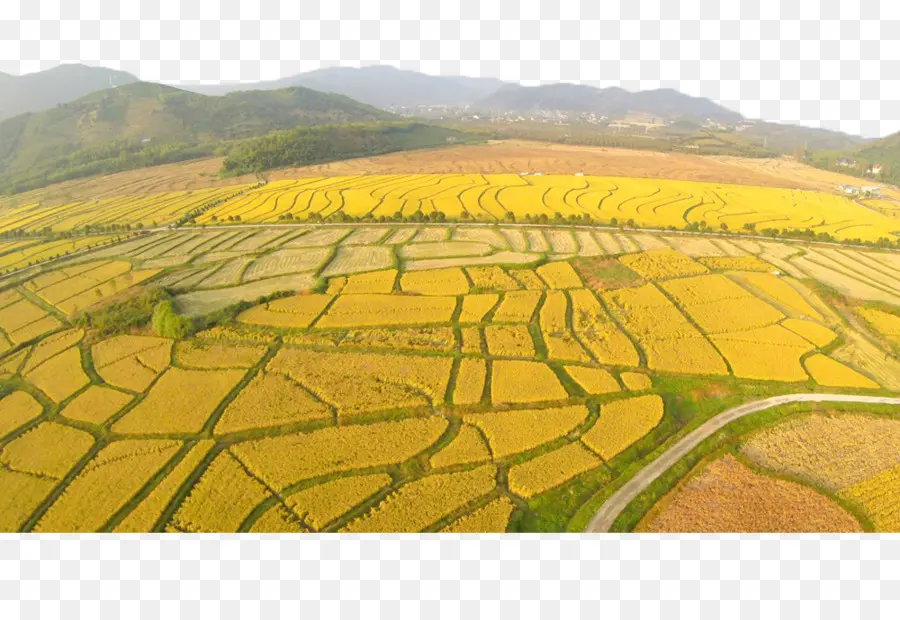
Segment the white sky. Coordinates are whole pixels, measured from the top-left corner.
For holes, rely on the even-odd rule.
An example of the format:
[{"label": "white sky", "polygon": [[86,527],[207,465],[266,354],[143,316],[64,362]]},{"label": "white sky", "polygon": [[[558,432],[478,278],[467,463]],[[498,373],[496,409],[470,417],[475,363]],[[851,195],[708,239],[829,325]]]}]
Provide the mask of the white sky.
[{"label": "white sky", "polygon": [[329,65],[389,64],[428,73],[491,76],[527,84],[558,81],[621,86],[630,90],[671,87],[687,94],[707,97],[750,118],[830,128],[877,138],[900,130],[900,2],[893,0],[790,2],[755,0],[744,2],[645,0],[600,1],[526,0],[519,2],[359,0],[273,0],[266,2],[179,3],[173,0],[119,3],[102,0],[6,0],[0,3],[0,71],[16,74],[48,68],[63,61],[121,68],[149,81],[208,83],[274,79]]}]

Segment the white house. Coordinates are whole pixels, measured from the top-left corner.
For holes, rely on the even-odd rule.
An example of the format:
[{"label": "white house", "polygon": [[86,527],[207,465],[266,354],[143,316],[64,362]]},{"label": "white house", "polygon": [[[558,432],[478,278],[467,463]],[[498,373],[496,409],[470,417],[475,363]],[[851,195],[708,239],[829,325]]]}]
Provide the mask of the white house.
[{"label": "white house", "polygon": [[881,191],[882,191],[880,186],[861,186],[861,192],[868,195],[873,196],[881,196]]},{"label": "white house", "polygon": [[860,191],[858,187],[846,185],[839,185],[839,189],[844,193],[848,195],[857,195]]},{"label": "white house", "polygon": [[881,164],[873,164],[871,170],[872,174],[875,175],[880,175],[882,172],[883,168]]}]

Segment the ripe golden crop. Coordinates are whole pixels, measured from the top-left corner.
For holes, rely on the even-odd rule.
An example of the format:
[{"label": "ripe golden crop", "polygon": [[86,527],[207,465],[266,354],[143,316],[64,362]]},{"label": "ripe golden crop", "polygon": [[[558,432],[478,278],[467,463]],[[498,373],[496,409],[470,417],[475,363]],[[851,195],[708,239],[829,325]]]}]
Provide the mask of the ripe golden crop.
[{"label": "ripe golden crop", "polygon": [[523,463],[514,465],[510,468],[508,476],[510,491],[522,497],[529,498],[536,496],[602,464],[601,460],[579,442],[573,442],[551,452],[539,456]]},{"label": "ripe golden crop", "polygon": [[462,308],[459,320],[460,324],[473,323],[479,323],[483,321],[488,312],[496,306],[499,296],[498,294],[490,293],[484,294],[472,294],[463,296]]},{"label": "ripe golden crop", "polygon": [[704,337],[654,285],[648,284],[641,287],[611,291],[604,294],[604,299],[629,333],[635,337],[646,353],[648,368],[656,370],[692,374],[727,374],[727,368],[722,358]]},{"label": "ripe golden crop", "polygon": [[201,369],[244,368],[249,368],[255,365],[266,352],[265,346],[257,345],[230,345],[214,343],[185,342],[176,343],[174,354],[175,363],[181,367]]},{"label": "ripe golden crop", "polygon": [[92,385],[76,397],[61,411],[61,415],[67,418],[95,424],[103,424],[113,415],[119,411],[132,400],[133,396],[105,386]]},{"label": "ripe golden crop", "polygon": [[589,289],[576,289],[569,292],[573,307],[573,328],[580,341],[588,349],[598,362],[611,365],[634,366],[639,365],[639,356],[631,342],[618,328]]},{"label": "ripe golden crop", "polygon": [[449,322],[456,307],[456,298],[447,296],[406,296],[384,295],[343,295],[338,297],[329,309],[318,321],[317,327],[330,328],[430,324]]},{"label": "ripe golden crop", "polygon": [[775,426],[750,435],[741,446],[741,453],[754,464],[765,469],[809,481],[817,486],[833,491],[852,486],[870,478],[880,472],[900,464],[900,420],[859,414],[838,414],[834,415],[814,414],[786,420]]},{"label": "ripe golden crop", "polygon": [[795,318],[807,318],[817,321],[822,321],[823,317],[801,294],[784,279],[769,273],[742,273],[741,278],[766,297],[771,299]]},{"label": "ripe golden crop", "polygon": [[491,454],[480,431],[474,426],[464,424],[450,443],[430,458],[431,467],[438,468],[491,460]]},{"label": "ripe golden crop", "polygon": [[42,407],[31,395],[24,391],[15,391],[0,399],[0,439],[17,428],[39,416],[42,412]]},{"label": "ripe golden crop", "polygon": [[118,387],[140,392],[144,391],[170,363],[172,344],[171,340],[153,337],[122,335],[99,342],[92,347],[92,357],[96,371],[105,381]]},{"label": "ripe golden crop", "polygon": [[466,271],[475,288],[502,291],[512,291],[520,288],[517,282],[508,275],[498,266],[489,266],[485,267],[468,267]]},{"label": "ripe golden crop", "polygon": [[897,509],[897,498],[900,494],[900,468],[895,467],[884,470],[878,474],[838,493],[839,497],[852,502],[862,508],[871,520],[876,532],[897,532],[900,528],[900,513]]},{"label": "ripe golden crop", "polygon": [[274,489],[279,490],[297,482],[326,475],[404,462],[433,445],[447,429],[448,421],[441,417],[410,418],[397,421],[326,428],[314,431],[245,441],[234,445],[231,449],[256,476],[267,481]]},{"label": "ripe golden crop", "polygon": [[485,338],[490,356],[532,358],[536,355],[532,338],[526,325],[489,325],[484,328]]},{"label": "ripe golden crop", "polygon": [[747,271],[769,273],[776,271],[775,267],[755,256],[726,256],[722,257],[699,257],[697,261],[711,269],[725,271]]},{"label": "ripe golden crop", "polygon": [[584,389],[587,394],[595,395],[613,393],[621,391],[619,384],[609,372],[603,369],[569,365],[565,367],[566,373],[580,386]]},{"label": "ripe golden crop", "polygon": [[[413,407],[429,406],[443,401],[453,360],[448,357],[422,356],[340,352],[321,352],[283,348],[266,367],[268,371],[283,373],[337,409],[340,416],[351,416],[367,412]],[[352,384],[352,391],[346,388]]]},{"label": "ripe golden crop", "polygon": [[[395,268],[386,270],[355,274],[344,277],[340,290],[336,293],[345,294],[389,294],[393,289],[398,272]],[[331,278],[336,282],[342,278]]]},{"label": "ripe golden crop", "polygon": [[659,424],[663,416],[664,408],[662,399],[657,395],[645,395],[601,404],[600,416],[594,426],[583,435],[582,441],[605,460],[610,460],[643,437]]},{"label": "ripe golden crop", "polygon": [[543,338],[548,350],[549,359],[585,362],[591,362],[590,358],[567,327],[566,322],[566,316],[568,309],[568,299],[563,291],[549,291],[540,311],[540,323]]},{"label": "ripe golden crop", "polygon": [[453,405],[465,405],[476,404],[481,401],[486,375],[486,362],[482,359],[474,359],[466,358],[461,360],[453,395]]},{"label": "ripe golden crop", "polygon": [[633,372],[624,372],[620,374],[620,378],[627,389],[631,391],[644,391],[652,388],[652,382],[649,376],[643,373]]},{"label": "ripe golden crop", "polygon": [[455,473],[435,474],[410,482],[391,494],[369,512],[347,524],[342,531],[351,532],[419,532],[438,521],[443,517],[493,490],[496,484],[496,468],[490,464],[468,471]]},{"label": "ripe golden crop", "polygon": [[261,371],[238,394],[226,407],[214,430],[217,435],[259,428],[273,427],[291,423],[330,418],[332,414],[330,408],[315,398],[291,379],[281,374]]},{"label": "ripe golden crop", "polygon": [[681,253],[670,249],[658,249],[622,256],[619,260],[626,266],[648,280],[671,278],[702,274],[708,272],[706,267]]},{"label": "ripe golden crop", "polygon": [[857,309],[858,313],[879,333],[896,343],[900,345],[900,316],[876,309],[862,307]]},{"label": "ripe golden crop", "polygon": [[465,327],[460,330],[462,339],[461,348],[461,352],[465,354],[471,354],[478,355],[482,354],[482,340],[479,328],[475,327]]},{"label": "ripe golden crop", "polygon": [[201,431],[204,424],[219,404],[245,375],[245,370],[225,370],[209,371],[185,370],[173,367],[167,370],[148,392],[146,397],[113,425],[114,432],[124,433],[196,433]]},{"label": "ripe golden crop", "polygon": [[7,532],[15,532],[32,513],[58,483],[57,481],[49,478],[41,478],[17,472],[4,468],[0,468],[0,486],[4,491],[0,496],[0,531]]},{"label": "ripe golden crop", "polygon": [[328,524],[374,495],[391,484],[392,480],[389,475],[381,473],[341,478],[294,493],[285,499],[285,504],[306,524],[318,531],[325,529]]},{"label": "ripe golden crop", "polygon": [[781,322],[781,325],[804,338],[819,348],[827,346],[837,338],[837,334],[827,327],[808,320],[788,318]]},{"label": "ripe golden crop", "polygon": [[307,328],[315,321],[332,300],[334,296],[311,294],[309,295],[297,295],[283,298],[261,305],[252,307],[238,315],[237,320],[242,323],[275,327]]},{"label": "ripe golden crop", "polygon": [[493,360],[492,365],[491,390],[491,400],[493,404],[524,403],[561,400],[568,398],[568,394],[553,371],[546,365],[538,362],[518,360]]},{"label": "ripe golden crop", "polygon": [[[406,350],[438,352],[450,353],[456,346],[456,339],[452,327],[416,327],[414,328],[349,330],[340,341],[340,348],[352,348]],[[326,334],[310,334],[307,336],[323,338]],[[296,344],[301,344],[295,339],[290,340]]]},{"label": "ripe golden crop", "polygon": [[11,470],[22,473],[59,480],[65,476],[76,462],[85,455],[94,443],[93,437],[86,432],[52,422],[43,422],[7,444],[0,452],[0,464]]},{"label": "ripe golden crop", "polygon": [[565,435],[579,426],[588,416],[588,409],[582,405],[544,409],[504,411],[464,414],[463,421],[478,427],[485,435],[490,445],[492,455],[496,459],[502,459],[511,455],[526,451]]},{"label": "ripe golden crop", "polygon": [[154,525],[187,478],[200,464],[215,444],[213,440],[201,440],[196,443],[173,469],[113,530],[117,533],[143,533],[151,531]]},{"label": "ripe golden crop", "polygon": [[845,365],[821,354],[817,354],[805,359],[805,367],[814,380],[821,385],[831,387],[839,387],[873,389],[879,389],[879,385],[867,377]]},{"label": "ripe golden crop", "polygon": [[505,532],[511,515],[516,507],[507,497],[503,496],[478,509],[461,517],[440,531],[447,533],[484,533]]},{"label": "ripe golden crop", "polygon": [[400,277],[400,288],[405,292],[427,295],[462,295],[469,292],[469,284],[463,271],[459,267],[453,268],[417,271],[406,272]]},{"label": "ripe golden crop", "polygon": [[511,269],[508,274],[518,282],[521,287],[528,290],[543,290],[547,288],[546,284],[541,280],[533,270],[527,269]]},{"label": "ripe golden crop", "polygon": [[236,532],[253,508],[270,496],[268,489],[258,480],[250,476],[241,464],[228,450],[219,453],[194,486],[173,517],[170,525],[176,530],[182,532]]},{"label": "ripe golden crop", "polygon": [[76,346],[56,355],[24,375],[28,381],[40,389],[50,398],[56,402],[61,402],[89,383],[90,379],[82,369],[81,352]]},{"label": "ripe golden crop", "polygon": [[[173,440],[159,439],[155,440],[124,440],[113,442],[98,453],[68,486],[64,492],[42,517],[34,530],[40,532],[95,532],[131,499],[137,491],[147,483],[179,449],[181,443]],[[213,514],[222,510],[223,506],[218,506]]]},{"label": "ripe golden crop", "polygon": [[510,291],[504,294],[503,298],[493,316],[493,322],[510,322],[527,323],[531,321],[541,297],[541,292],[525,290],[526,291]]},{"label": "ripe golden crop", "polygon": [[541,279],[546,282],[548,287],[552,289],[560,289],[581,288],[583,285],[579,276],[569,262],[551,262],[540,266],[535,270]]},{"label": "ripe golden crop", "polygon": [[35,345],[20,371],[26,373],[42,364],[42,363],[81,341],[84,335],[83,329],[72,329],[54,334],[45,338]]}]

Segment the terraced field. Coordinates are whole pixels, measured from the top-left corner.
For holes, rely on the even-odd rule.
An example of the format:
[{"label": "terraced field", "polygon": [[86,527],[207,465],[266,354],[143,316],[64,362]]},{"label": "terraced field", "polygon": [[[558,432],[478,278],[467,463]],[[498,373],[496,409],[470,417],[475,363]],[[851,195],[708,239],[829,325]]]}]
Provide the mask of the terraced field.
[{"label": "terraced field", "polygon": [[[445,531],[561,529],[589,497],[619,483],[631,463],[682,431],[692,420],[677,387],[695,381],[753,392],[846,391],[880,394],[895,388],[881,376],[836,351],[844,328],[835,310],[784,266],[800,271],[807,260],[840,261],[851,273],[865,274],[869,288],[887,296],[898,274],[894,254],[724,237],[621,232],[567,227],[456,225],[351,224],[193,229],[148,232],[9,278],[0,294],[0,333],[5,340],[0,362],[0,489],[0,531]],[[175,310],[199,318],[221,310],[216,321],[181,341],[157,336],[148,325],[105,336],[78,318],[157,285],[172,293]],[[766,496],[776,503],[797,490],[791,487]],[[872,489],[859,487],[853,497],[872,498]],[[726,479],[747,478],[730,465]]]}]

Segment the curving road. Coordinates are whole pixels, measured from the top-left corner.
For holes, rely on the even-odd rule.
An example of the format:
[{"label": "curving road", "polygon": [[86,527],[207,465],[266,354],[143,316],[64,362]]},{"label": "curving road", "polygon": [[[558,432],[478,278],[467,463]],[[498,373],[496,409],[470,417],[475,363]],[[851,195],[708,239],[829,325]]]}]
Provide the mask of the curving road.
[{"label": "curving road", "polygon": [[607,532],[622,511],[657,478],[706,439],[731,422],[750,414],[781,405],[797,402],[850,402],[855,403],[900,405],[900,398],[857,395],[831,394],[788,394],[743,404],[718,414],[676,442],[673,446],[644,468],[608,498],[591,519],[585,531],[590,533]]}]

